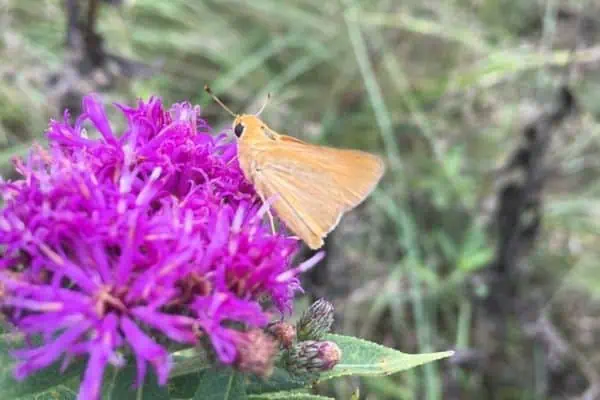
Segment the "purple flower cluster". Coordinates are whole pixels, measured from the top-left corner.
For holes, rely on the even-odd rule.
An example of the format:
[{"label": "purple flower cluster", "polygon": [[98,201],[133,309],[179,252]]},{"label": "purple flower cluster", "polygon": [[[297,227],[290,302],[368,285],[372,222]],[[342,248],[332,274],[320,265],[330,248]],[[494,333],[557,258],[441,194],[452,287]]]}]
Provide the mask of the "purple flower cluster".
[{"label": "purple flower cluster", "polygon": [[301,289],[296,275],[318,262],[318,256],[292,269],[290,263],[299,243],[281,233],[273,235],[262,217],[266,210],[237,165],[236,145],[224,135],[211,136],[209,126],[199,118],[199,108],[183,102],[166,111],[157,97],[138,104],[136,108],[118,106],[128,124],[123,134],[117,137],[98,98],[88,95],[83,101],[83,113],[72,125],[66,112],[63,121],[51,121],[48,132],[49,148],[34,147],[26,160],[14,162],[23,179],[11,182],[0,181],[3,203],[0,213],[0,309],[5,318],[28,338],[42,338],[13,353],[18,362],[15,376],[23,378],[62,359],[65,366],[75,357],[86,356],[88,360],[78,398],[98,399],[106,365],[123,366],[126,354],[133,354],[138,369],[137,384],[143,382],[148,363],[152,365],[161,384],[166,383],[172,362],[163,339],[185,344],[210,343],[221,363],[234,364],[239,355],[240,333],[267,325],[271,311],[263,306],[265,298],[281,313],[289,312],[294,293]]}]

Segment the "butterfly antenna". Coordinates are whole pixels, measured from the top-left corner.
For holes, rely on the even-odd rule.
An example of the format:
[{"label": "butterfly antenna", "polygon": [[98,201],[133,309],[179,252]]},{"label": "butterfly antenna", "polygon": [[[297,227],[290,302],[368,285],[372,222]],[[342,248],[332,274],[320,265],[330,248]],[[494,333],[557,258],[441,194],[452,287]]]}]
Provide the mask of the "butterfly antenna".
[{"label": "butterfly antenna", "polygon": [[263,104],[259,110],[255,115],[258,117],[263,111],[268,103],[271,97],[271,93],[268,93],[264,103]]},{"label": "butterfly antenna", "polygon": [[233,112],[216,96],[212,91],[208,85],[204,85],[204,89],[212,98],[215,102],[216,102],[231,115],[232,115],[235,119],[238,115]]}]

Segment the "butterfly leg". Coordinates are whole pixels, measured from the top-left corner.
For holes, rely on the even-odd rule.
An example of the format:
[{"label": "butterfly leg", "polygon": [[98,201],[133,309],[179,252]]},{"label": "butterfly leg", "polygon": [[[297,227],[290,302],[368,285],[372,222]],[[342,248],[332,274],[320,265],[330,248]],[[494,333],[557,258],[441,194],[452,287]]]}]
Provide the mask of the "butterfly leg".
[{"label": "butterfly leg", "polygon": [[238,159],[238,158],[237,154],[236,156],[229,160],[226,164],[226,166],[229,166]]},{"label": "butterfly leg", "polygon": [[[266,212],[268,216],[272,232],[273,236],[276,232],[274,220],[273,213],[272,215],[271,211],[269,207],[266,211]],[[262,196],[262,195],[260,196],[263,203],[263,204],[267,204],[267,202],[265,200]]]},{"label": "butterfly leg", "polygon": [[[272,232],[273,236],[276,232],[274,220],[273,214],[271,213],[270,206],[267,208],[266,212],[268,216]],[[259,197],[260,197],[262,202],[264,205],[268,204],[263,195],[259,193]]]},{"label": "butterfly leg", "polygon": [[274,218],[270,210],[267,210],[267,212],[269,219],[273,236],[276,233],[274,221]]},{"label": "butterfly leg", "polygon": [[[260,171],[256,169],[255,164],[253,164],[253,172],[251,177],[251,181],[256,185],[257,193],[262,201],[263,205],[267,207],[266,212],[268,215],[271,228],[273,236],[276,232],[273,214],[271,213],[270,204],[265,198],[263,194],[264,192],[261,187],[259,183],[258,186],[256,182],[260,182],[257,178]],[[271,201],[274,199],[270,199]]]}]

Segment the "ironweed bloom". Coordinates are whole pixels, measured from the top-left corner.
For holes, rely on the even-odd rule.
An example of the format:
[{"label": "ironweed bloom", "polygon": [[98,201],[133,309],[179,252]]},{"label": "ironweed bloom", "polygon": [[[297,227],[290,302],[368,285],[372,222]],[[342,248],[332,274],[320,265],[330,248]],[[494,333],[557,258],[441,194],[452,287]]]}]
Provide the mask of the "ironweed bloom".
[{"label": "ironweed bloom", "polygon": [[342,354],[340,349],[335,342],[327,341],[304,341],[296,344],[290,351],[288,357],[288,370],[298,374],[307,374],[328,371],[338,364],[341,358]]},{"label": "ironweed bloom", "polygon": [[[122,366],[129,355],[137,361],[137,385],[142,383],[149,363],[162,385],[167,381],[172,362],[162,339],[193,345],[202,342],[210,343],[220,363],[231,364],[249,359],[240,348],[256,337],[264,341],[262,335],[248,333],[267,325],[271,310],[262,308],[259,300],[267,296],[280,314],[291,311],[293,295],[301,289],[297,275],[319,261],[319,255],[294,268],[290,263],[299,243],[283,233],[273,234],[262,219],[265,209],[236,162],[236,146],[224,134],[212,136],[210,127],[199,117],[200,109],[183,102],[166,110],[158,98],[138,102],[137,107],[117,106],[127,120],[124,132],[116,134],[99,99],[92,95],[83,99],[83,113],[72,124],[66,111],[62,121],[51,121],[48,131],[49,148],[34,147],[26,159],[14,161],[20,180],[0,182],[3,203],[0,212],[0,311],[13,326],[27,337],[29,345],[12,353],[17,362],[15,374],[21,379],[62,359],[65,368],[74,357],[88,358],[78,399],[99,399],[104,369],[109,365]],[[251,370],[269,371],[270,355],[266,354],[264,362],[246,367]],[[205,334],[209,341],[198,340]]]},{"label": "ironweed bloom", "polygon": [[293,345],[296,340],[297,336],[296,327],[292,324],[288,322],[284,321],[275,321],[267,326],[266,330],[279,344],[281,348],[289,349]]},{"label": "ironweed bloom", "polygon": [[332,304],[326,300],[321,298],[312,304],[302,315],[297,324],[297,335],[299,340],[321,340],[325,334],[329,333],[334,321],[334,308]]}]

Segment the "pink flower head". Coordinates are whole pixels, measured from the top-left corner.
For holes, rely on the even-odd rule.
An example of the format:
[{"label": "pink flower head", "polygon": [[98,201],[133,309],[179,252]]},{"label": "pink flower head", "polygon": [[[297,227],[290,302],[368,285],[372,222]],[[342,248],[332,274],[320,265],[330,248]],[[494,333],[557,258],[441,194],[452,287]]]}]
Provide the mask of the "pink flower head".
[{"label": "pink flower head", "polygon": [[166,383],[172,361],[162,344],[165,338],[178,343],[197,344],[200,335],[207,335],[220,362],[232,364],[238,355],[239,331],[267,325],[269,313],[259,303],[266,295],[280,312],[290,311],[294,294],[301,289],[297,275],[315,262],[316,258],[294,269],[290,263],[299,243],[281,233],[273,234],[263,221],[260,200],[240,170],[236,156],[236,146],[223,135],[212,136],[208,125],[199,118],[200,109],[184,102],[166,111],[157,97],[133,107],[118,106],[126,118],[127,128],[117,137],[100,101],[93,95],[83,99],[83,112],[72,125],[66,112],[63,121],[51,121],[48,131],[49,150],[34,146],[26,160],[14,162],[22,178],[13,182],[0,181],[3,203],[0,214],[0,310],[26,337],[42,337],[42,342],[12,353],[17,360],[16,376],[21,379],[60,360],[87,355],[88,362],[80,391],[79,399],[98,399],[106,365],[123,366],[122,354],[132,353],[138,368],[137,384],[142,384],[148,363],[153,367],[161,384]]}]

